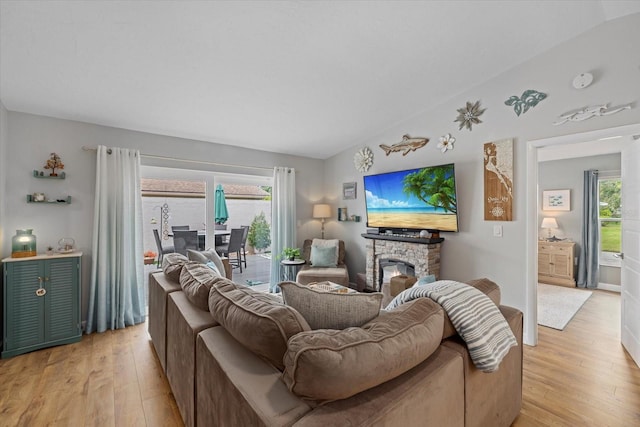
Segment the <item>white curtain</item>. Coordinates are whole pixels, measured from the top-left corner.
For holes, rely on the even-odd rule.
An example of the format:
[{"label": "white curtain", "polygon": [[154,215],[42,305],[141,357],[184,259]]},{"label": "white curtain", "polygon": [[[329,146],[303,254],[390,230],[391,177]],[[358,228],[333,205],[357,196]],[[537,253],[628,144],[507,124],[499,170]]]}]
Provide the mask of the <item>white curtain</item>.
[{"label": "white curtain", "polygon": [[277,285],[280,281],[280,254],[285,247],[296,247],[296,201],[295,178],[295,169],[284,167],[275,167],[272,192],[272,216],[271,239],[271,267],[270,290],[272,292],[276,291]]},{"label": "white curtain", "polygon": [[145,318],[145,299],[143,269],[142,216],[140,184],[140,153],[136,150],[132,150],[99,146],[97,150],[95,203],[92,254],[92,264],[87,325],[86,333],[103,332],[108,329],[117,329],[144,322]]}]

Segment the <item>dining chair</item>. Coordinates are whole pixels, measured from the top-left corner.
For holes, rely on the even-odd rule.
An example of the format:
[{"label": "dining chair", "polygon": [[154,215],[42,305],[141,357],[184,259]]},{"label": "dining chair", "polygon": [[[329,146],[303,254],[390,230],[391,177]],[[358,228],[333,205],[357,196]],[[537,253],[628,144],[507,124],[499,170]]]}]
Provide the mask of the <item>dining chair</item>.
[{"label": "dining chair", "polygon": [[[236,267],[240,269],[240,273],[242,273],[242,258],[241,253],[244,230],[243,228],[235,228],[231,230],[231,231],[228,243],[221,245],[216,246],[216,252],[222,256],[229,258],[229,262],[232,267]],[[231,254],[235,254],[234,258],[229,257]]]},{"label": "dining chair", "polygon": [[163,247],[159,234],[158,229],[153,229],[154,237],[156,242],[158,253],[158,257],[156,265],[159,267],[161,266],[164,254],[171,253],[175,252],[174,246],[165,246]]},{"label": "dining chair", "polygon": [[179,225],[175,226],[171,226],[172,232],[179,231],[181,231],[190,230],[190,229],[189,225]]},{"label": "dining chair", "polygon": [[198,234],[197,230],[178,230],[173,232],[173,236],[175,252],[179,253],[183,255],[187,256],[187,250],[189,249],[198,250],[199,246]]},{"label": "dining chair", "polygon": [[246,247],[246,243],[250,226],[248,226],[242,225],[241,227],[243,230],[243,235],[241,247],[242,253],[242,258],[244,263],[244,267],[247,268]]}]

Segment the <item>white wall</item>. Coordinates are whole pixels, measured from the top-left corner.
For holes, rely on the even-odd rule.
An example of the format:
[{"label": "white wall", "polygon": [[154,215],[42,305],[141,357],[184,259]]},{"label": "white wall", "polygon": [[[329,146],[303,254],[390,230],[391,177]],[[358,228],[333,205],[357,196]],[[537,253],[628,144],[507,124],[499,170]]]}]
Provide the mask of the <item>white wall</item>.
[{"label": "white wall", "polygon": [[[7,159],[0,173],[6,181],[7,191],[2,196],[2,205],[6,208],[2,218],[2,229],[33,228],[37,237],[38,251],[44,251],[47,245],[57,246],[57,241],[63,237],[73,237],[79,250],[83,251],[83,320],[86,319],[88,287],[90,274],[95,180],[95,151],[83,151],[82,146],[95,147],[99,145],[138,149],[144,154],[223,163],[267,167],[288,166],[296,169],[297,208],[299,221],[298,234],[299,245],[306,238],[319,234],[320,222],[310,220],[312,203],[323,196],[323,168],[321,160],[311,159],[151,134],[15,112],[8,112],[9,129],[6,140],[0,144],[5,150],[2,157]],[[33,169],[41,170],[50,152],[57,152],[64,161],[67,178],[63,180],[42,180],[31,177]],[[73,200],[71,205],[43,205],[26,203],[26,195],[37,191],[54,196],[71,195]],[[193,168],[204,170],[215,170],[209,165],[143,158],[142,163],[157,166]],[[2,240],[2,247],[5,254],[10,252],[10,240],[6,235]],[[271,171],[257,171],[242,169],[241,173],[270,175]],[[218,168],[223,172],[234,172],[232,168]]]},{"label": "white wall", "polygon": [[[557,126],[552,125],[559,115],[576,108],[610,102],[614,105],[637,101],[640,93],[640,75],[636,44],[640,37],[640,13],[604,24],[462,94],[452,94],[452,100],[434,109],[426,110],[374,137],[363,141],[326,161],[325,170],[327,201],[336,206],[346,206],[350,214],[366,215],[362,190],[362,174],[355,170],[352,161],[354,153],[363,146],[369,146],[375,154],[374,164],[367,174],[454,162],[456,166],[460,220],[460,233],[443,233],[446,240],[442,246],[442,277],[457,280],[487,277],[501,285],[503,302],[524,310],[526,277],[526,222],[525,218],[527,181],[526,170],[527,160],[526,141],[640,122],[640,107],[609,116]],[[506,138],[514,138],[514,220],[510,222],[491,222],[483,220],[483,143]],[[328,237],[345,238],[348,252],[347,261],[352,277],[365,269],[365,240],[359,235],[367,229],[365,223],[340,223],[334,219],[327,224]],[[534,89],[548,94],[548,98],[519,117],[503,102],[512,95],[520,95],[526,89]],[[378,145],[399,142],[403,134],[430,138],[429,145],[404,157],[396,152],[386,157]],[[485,112],[481,117],[483,123],[474,126],[473,131],[458,130],[456,109],[463,107],[466,101],[480,100]],[[582,90],[572,88],[571,83],[576,74],[589,71],[595,75],[594,85]],[[449,132],[457,138],[454,150],[443,154],[436,147],[439,137]],[[358,187],[358,199],[341,201],[341,184],[356,180]],[[503,238],[492,237],[493,224],[503,225]],[[435,58],[433,66],[446,66]],[[438,81],[424,81],[425,85],[437,85]],[[352,145],[355,141],[345,141],[345,145]]]},{"label": "white wall", "polygon": [[[6,175],[4,171],[6,171],[7,159],[6,153],[8,142],[8,113],[1,101],[0,104],[0,242],[4,242],[8,237],[13,235],[8,233],[4,225],[5,211],[6,201],[5,197],[6,191]],[[0,260],[11,254],[9,252],[5,252],[2,245],[0,245]]]}]

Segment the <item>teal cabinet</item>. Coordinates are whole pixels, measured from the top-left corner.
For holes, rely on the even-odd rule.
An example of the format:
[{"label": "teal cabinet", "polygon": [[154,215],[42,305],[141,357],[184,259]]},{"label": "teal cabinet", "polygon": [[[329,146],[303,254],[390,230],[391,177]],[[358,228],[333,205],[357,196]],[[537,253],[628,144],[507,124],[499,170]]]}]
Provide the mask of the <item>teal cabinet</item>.
[{"label": "teal cabinet", "polygon": [[81,252],[71,254],[22,258],[8,258],[4,260],[3,313],[3,340],[2,359],[46,347],[80,341],[82,335],[80,317],[80,286]]}]

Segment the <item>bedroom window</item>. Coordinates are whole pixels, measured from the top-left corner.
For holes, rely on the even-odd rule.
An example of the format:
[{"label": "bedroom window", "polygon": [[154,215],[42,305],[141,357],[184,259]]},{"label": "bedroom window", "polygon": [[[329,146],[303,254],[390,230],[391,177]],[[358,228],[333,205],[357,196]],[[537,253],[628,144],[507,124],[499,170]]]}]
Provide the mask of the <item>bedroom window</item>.
[{"label": "bedroom window", "polygon": [[600,233],[600,265],[620,267],[620,260],[617,256],[621,251],[621,187],[622,185],[620,177],[603,177],[599,179],[599,211]]}]

